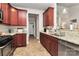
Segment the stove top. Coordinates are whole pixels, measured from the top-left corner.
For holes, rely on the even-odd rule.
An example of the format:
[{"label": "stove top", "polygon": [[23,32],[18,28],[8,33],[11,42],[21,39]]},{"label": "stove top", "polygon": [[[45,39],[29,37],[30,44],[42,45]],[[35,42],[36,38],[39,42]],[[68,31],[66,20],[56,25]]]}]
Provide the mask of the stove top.
[{"label": "stove top", "polygon": [[0,47],[6,44],[7,43],[12,40],[12,36],[8,35],[6,36],[0,36]]}]

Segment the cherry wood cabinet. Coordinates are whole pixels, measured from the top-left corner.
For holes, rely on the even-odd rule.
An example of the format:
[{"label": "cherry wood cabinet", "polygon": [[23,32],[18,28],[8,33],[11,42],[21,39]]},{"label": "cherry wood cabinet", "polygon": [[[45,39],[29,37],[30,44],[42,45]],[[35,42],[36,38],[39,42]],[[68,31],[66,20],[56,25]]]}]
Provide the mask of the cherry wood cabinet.
[{"label": "cherry wood cabinet", "polygon": [[41,43],[47,50],[52,56],[57,56],[58,54],[58,39],[52,36],[46,35],[48,34],[40,33],[40,41]]},{"label": "cherry wood cabinet", "polygon": [[11,10],[11,12],[10,15],[11,13],[10,24],[13,26],[26,26],[26,11],[18,9],[12,7],[10,10]]},{"label": "cherry wood cabinet", "polygon": [[7,3],[0,3],[0,8],[3,12],[3,19],[2,23],[7,24],[13,26],[26,26],[26,10],[22,10],[14,7]]},{"label": "cherry wood cabinet", "polygon": [[14,47],[21,47],[26,46],[26,34],[17,34],[13,36],[13,40],[12,45]]},{"label": "cherry wood cabinet", "polygon": [[48,25],[49,22],[47,17],[47,13],[46,11],[43,15],[43,22],[44,26],[48,26],[49,24]]},{"label": "cherry wood cabinet", "polygon": [[54,24],[54,8],[50,7],[43,13],[43,23],[44,27],[48,26],[52,26],[53,28]]},{"label": "cherry wood cabinet", "polygon": [[50,54],[56,56],[58,55],[58,39],[54,37],[50,36],[49,35],[51,43],[50,44]]},{"label": "cherry wood cabinet", "polygon": [[17,47],[17,43],[16,45],[17,41],[16,42],[17,39],[15,34],[13,37],[12,43],[12,47]]},{"label": "cherry wood cabinet", "polygon": [[0,5],[0,10],[2,6],[1,7],[1,2]]},{"label": "cherry wood cabinet", "polygon": [[17,21],[18,23],[18,13],[17,9],[16,9],[12,7],[10,7],[10,25],[18,25]]},{"label": "cherry wood cabinet", "polygon": [[2,3],[1,5],[0,3],[1,7],[1,8],[3,12],[3,23],[5,24],[9,24],[10,18],[10,8],[8,4],[6,3]]},{"label": "cherry wood cabinet", "polygon": [[18,10],[18,25],[21,26],[25,26],[26,24],[26,11],[20,10]]}]

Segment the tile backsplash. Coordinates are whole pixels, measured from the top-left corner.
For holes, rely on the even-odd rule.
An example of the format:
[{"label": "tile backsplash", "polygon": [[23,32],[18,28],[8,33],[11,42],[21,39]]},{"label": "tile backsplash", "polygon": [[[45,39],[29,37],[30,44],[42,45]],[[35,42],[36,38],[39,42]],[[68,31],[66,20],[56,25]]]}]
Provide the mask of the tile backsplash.
[{"label": "tile backsplash", "polygon": [[5,25],[0,24],[0,32],[4,32],[7,33],[8,31],[8,29],[9,27]]},{"label": "tile backsplash", "polygon": [[17,32],[17,28],[22,28],[24,33],[27,33],[27,27],[25,26],[8,26],[1,24],[0,25],[0,32],[10,33],[14,33]]},{"label": "tile backsplash", "polygon": [[11,26],[10,25],[9,30],[10,28],[13,33],[18,32],[18,28],[22,28],[23,32],[26,33],[27,33],[27,27],[23,26]]}]

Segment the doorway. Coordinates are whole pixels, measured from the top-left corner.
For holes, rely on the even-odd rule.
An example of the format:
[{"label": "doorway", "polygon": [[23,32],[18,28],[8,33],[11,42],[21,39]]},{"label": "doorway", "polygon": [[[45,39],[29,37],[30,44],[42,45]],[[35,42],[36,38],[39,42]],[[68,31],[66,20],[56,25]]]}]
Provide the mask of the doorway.
[{"label": "doorway", "polygon": [[39,26],[38,21],[38,15],[36,14],[31,14],[31,13],[27,16],[29,16],[29,40],[37,39],[38,29],[38,24]]}]

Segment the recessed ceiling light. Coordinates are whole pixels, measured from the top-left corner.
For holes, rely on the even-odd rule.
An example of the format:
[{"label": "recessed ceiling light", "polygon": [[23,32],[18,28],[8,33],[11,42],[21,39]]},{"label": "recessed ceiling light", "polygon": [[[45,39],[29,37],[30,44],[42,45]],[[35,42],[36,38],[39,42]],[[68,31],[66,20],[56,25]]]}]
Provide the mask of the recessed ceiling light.
[{"label": "recessed ceiling light", "polygon": [[63,10],[63,14],[66,14],[67,13],[67,9],[65,7]]}]

